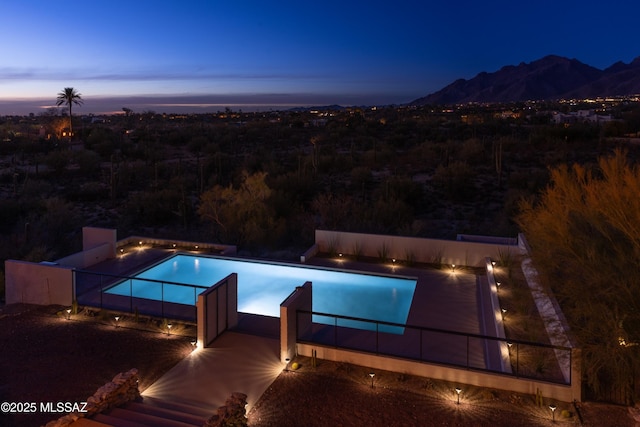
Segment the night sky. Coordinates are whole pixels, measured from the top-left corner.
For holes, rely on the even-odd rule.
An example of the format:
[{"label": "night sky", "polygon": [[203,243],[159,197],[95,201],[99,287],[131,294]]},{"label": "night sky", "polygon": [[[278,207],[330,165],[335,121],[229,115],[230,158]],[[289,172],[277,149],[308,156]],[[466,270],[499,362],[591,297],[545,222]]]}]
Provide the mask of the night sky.
[{"label": "night sky", "polygon": [[266,110],[301,105],[378,105],[408,102],[436,91],[459,78],[468,79],[483,71],[494,72],[503,66],[530,62],[550,54],[574,58],[603,70],[617,61],[629,62],[640,55],[640,37],[637,30],[640,2],[612,0],[606,2],[565,0],[525,2],[515,1],[379,1],[327,0],[322,2],[292,1],[145,0],[75,1],[9,1],[0,2],[0,114],[36,114],[55,104],[56,94],[66,87],[75,87],[86,102],[73,113],[121,112],[122,107],[160,112],[216,111],[225,109]]}]

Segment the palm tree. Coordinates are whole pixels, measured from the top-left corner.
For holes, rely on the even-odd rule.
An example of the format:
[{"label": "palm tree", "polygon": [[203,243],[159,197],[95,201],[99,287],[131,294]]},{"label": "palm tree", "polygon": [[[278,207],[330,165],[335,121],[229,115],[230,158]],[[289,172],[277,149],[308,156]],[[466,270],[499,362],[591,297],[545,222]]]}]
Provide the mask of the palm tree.
[{"label": "palm tree", "polygon": [[57,106],[64,104],[68,105],[69,109],[69,140],[73,134],[72,129],[72,104],[82,105],[83,101],[80,94],[73,87],[67,87],[57,94]]}]

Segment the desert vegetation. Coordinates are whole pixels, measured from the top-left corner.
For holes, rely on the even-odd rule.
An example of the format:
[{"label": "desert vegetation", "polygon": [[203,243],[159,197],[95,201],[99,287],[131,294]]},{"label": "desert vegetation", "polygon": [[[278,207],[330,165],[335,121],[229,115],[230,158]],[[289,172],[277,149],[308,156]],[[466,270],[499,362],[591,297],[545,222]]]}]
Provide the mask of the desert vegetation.
[{"label": "desert vegetation", "polygon": [[623,151],[618,150],[614,154],[600,158],[598,164],[591,167],[576,164],[571,167],[561,166],[551,170],[551,185],[542,193],[540,203],[523,202],[519,222],[531,242],[534,261],[544,277],[544,281],[557,297],[572,330],[582,348],[586,379],[590,388],[597,396],[603,388],[608,393],[615,391],[616,399],[628,404],[633,401],[635,378],[640,360],[637,346],[640,338],[640,325],[638,291],[639,272],[635,262],[640,249],[638,193],[640,189],[640,172],[636,162],[630,162]]},{"label": "desert vegetation", "polygon": [[[581,207],[585,196],[571,192],[577,199],[560,198],[551,205],[554,188],[578,188],[591,170],[589,185],[611,178],[601,159],[623,152],[626,164],[636,164],[640,151],[634,139],[640,130],[640,109],[635,103],[610,106],[615,121],[603,124],[579,123],[552,125],[550,111],[589,108],[585,105],[523,104],[484,106],[470,105],[447,110],[428,107],[327,109],[256,113],[233,111],[185,116],[123,110],[122,114],[100,117],[74,115],[74,138],[62,136],[70,121],[56,110],[25,117],[0,117],[0,259],[53,260],[80,249],[81,226],[116,227],[122,237],[133,234],[237,244],[243,254],[295,257],[312,242],[314,228],[452,239],[459,233],[511,236],[524,229],[547,281],[553,285],[581,340],[590,345],[590,337],[603,337],[604,331],[586,329],[582,337],[580,324],[608,325],[609,337],[593,341],[594,349],[612,345],[620,372],[602,371],[604,381],[633,371],[636,366],[634,345],[620,346],[620,338],[635,344],[634,321],[633,289],[634,237],[609,225],[607,217],[594,211],[627,199],[600,201],[601,205],[561,210],[563,199]],[[560,223],[580,241],[571,243],[585,251],[580,253],[547,251],[547,259],[539,253],[553,246],[538,215]],[[608,291],[619,283],[622,287],[608,319],[582,319],[579,313],[598,313]],[[595,351],[586,355],[599,367],[605,362]],[[578,298],[583,285],[595,299]],[[597,269],[593,263],[606,258],[608,269]],[[577,273],[594,272],[587,282]],[[589,384],[596,390],[601,381]]]}]

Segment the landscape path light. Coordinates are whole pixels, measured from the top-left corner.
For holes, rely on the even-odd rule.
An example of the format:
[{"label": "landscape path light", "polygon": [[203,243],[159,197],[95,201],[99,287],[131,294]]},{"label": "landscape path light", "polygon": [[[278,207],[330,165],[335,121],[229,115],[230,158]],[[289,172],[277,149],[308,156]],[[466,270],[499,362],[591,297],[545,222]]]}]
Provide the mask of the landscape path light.
[{"label": "landscape path light", "polygon": [[168,323],[167,326],[167,335],[170,335],[171,327],[172,329],[172,324],[170,323]]},{"label": "landscape path light", "polygon": [[460,394],[462,390],[461,388],[457,387],[456,386],[455,390],[457,394],[457,404],[460,404]]},{"label": "landscape path light", "polygon": [[374,388],[374,381],[375,373],[371,372],[370,371],[369,375],[371,378],[371,388]]},{"label": "landscape path light", "polygon": [[70,320],[70,314],[72,310],[70,309],[66,309],[67,316],[67,320]]},{"label": "landscape path light", "polygon": [[120,316],[116,316],[114,317],[115,321],[115,325],[117,329],[118,327],[118,323],[120,319]]},{"label": "landscape path light", "polygon": [[549,407],[552,413],[552,421],[555,422],[555,410],[557,409],[556,405],[552,404]]}]

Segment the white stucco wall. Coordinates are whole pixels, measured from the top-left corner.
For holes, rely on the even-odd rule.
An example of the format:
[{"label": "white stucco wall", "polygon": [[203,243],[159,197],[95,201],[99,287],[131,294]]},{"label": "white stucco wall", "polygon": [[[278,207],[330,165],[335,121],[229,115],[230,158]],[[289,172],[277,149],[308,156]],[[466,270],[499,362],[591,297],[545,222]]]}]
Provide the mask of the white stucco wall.
[{"label": "white stucco wall", "polygon": [[292,359],[296,354],[296,327],[305,328],[310,325],[311,318],[311,314],[305,315],[307,322],[303,321],[299,325],[296,316],[298,310],[311,312],[312,308],[312,282],[306,282],[303,286],[297,288],[280,306],[280,340],[281,344],[280,357],[282,363],[286,363],[286,359]]},{"label": "white stucco wall", "polygon": [[90,227],[83,227],[82,231],[83,239],[83,252],[105,244],[109,244],[111,249],[111,258],[115,258],[116,254],[117,232],[115,229],[110,229]]},{"label": "white stucco wall", "polygon": [[316,230],[315,237],[315,242],[320,252],[329,253],[342,253],[346,255],[357,255],[379,258],[384,251],[386,259],[394,258],[400,261],[409,260],[411,256],[414,262],[451,264],[478,267],[484,266],[486,258],[499,259],[507,253],[519,253],[523,250],[517,245],[510,245],[488,238],[489,243],[479,241],[445,240],[397,236],[321,230]]},{"label": "white stucco wall", "polygon": [[47,305],[54,304],[71,306],[73,298],[73,273],[72,269],[57,265],[41,264],[12,260],[6,260],[5,265],[5,279],[6,291],[5,298],[7,304],[20,303]]}]

